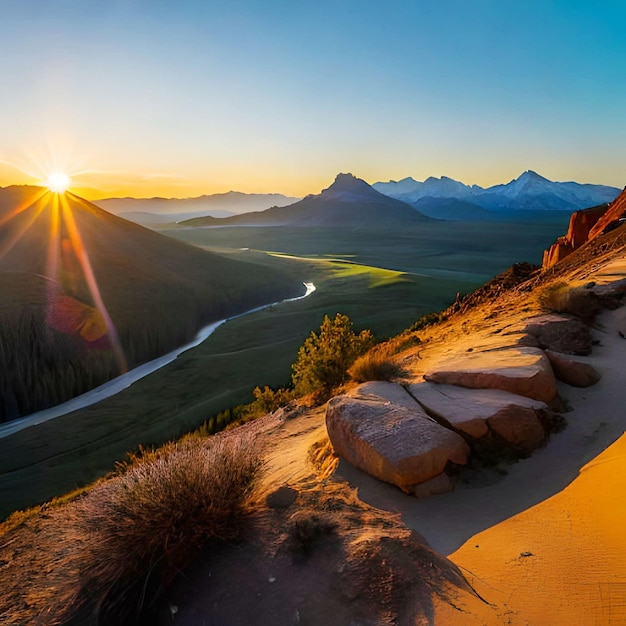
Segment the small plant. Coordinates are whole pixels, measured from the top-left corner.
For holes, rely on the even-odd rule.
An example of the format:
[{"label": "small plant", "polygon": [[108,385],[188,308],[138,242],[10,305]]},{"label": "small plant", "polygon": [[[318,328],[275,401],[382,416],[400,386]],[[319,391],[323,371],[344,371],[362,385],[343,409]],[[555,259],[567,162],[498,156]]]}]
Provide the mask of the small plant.
[{"label": "small plant", "polygon": [[432,312],[434,313],[425,314],[410,326],[405,332],[413,332],[421,330],[427,327],[448,319],[444,312]]},{"label": "small plant", "polygon": [[129,620],[137,620],[142,611],[188,562],[195,551],[212,538],[230,540],[237,536],[246,510],[246,504],[260,474],[262,461],[249,439],[234,436],[221,437],[212,440],[188,439],[181,443],[168,445],[140,459],[122,475],[101,483],[67,509],[65,526],[57,540],[66,546],[65,567],[59,567],[58,596],[59,610],[96,610],[99,624],[122,624]]},{"label": "small plant", "polygon": [[267,386],[262,389],[257,386],[253,392],[255,400],[251,406],[254,412],[263,415],[267,414],[287,405],[294,398],[294,394],[292,390],[281,388],[274,390]]},{"label": "small plant", "polygon": [[382,344],[373,348],[365,354],[357,358],[354,363],[348,371],[351,378],[360,383],[370,381],[389,381],[403,375],[404,372],[400,365],[390,359],[392,352],[392,347],[386,344]]}]

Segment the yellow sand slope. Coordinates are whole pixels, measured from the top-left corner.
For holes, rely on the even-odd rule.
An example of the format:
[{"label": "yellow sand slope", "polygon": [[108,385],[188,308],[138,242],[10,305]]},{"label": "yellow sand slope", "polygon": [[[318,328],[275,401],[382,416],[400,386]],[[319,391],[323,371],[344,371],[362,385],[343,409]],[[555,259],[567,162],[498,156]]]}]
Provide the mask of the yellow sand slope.
[{"label": "yellow sand slope", "polygon": [[469,598],[456,610],[449,606],[438,607],[436,624],[494,624],[572,626],[626,624],[626,434],[582,469],[579,477],[563,491],[536,506],[476,535],[450,556],[451,560],[463,568],[470,581],[491,606]]}]

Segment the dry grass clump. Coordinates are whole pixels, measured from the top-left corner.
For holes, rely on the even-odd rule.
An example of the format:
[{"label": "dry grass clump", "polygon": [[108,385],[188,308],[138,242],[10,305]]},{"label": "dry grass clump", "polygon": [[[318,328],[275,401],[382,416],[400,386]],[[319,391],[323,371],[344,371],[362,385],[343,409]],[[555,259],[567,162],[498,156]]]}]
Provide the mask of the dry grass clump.
[{"label": "dry grass clump", "polygon": [[360,383],[370,381],[388,381],[401,376],[405,373],[399,364],[391,360],[391,355],[395,352],[394,346],[386,344],[381,344],[376,346],[363,355],[357,358],[348,371],[348,373],[353,380]]},{"label": "dry grass clump", "polygon": [[239,532],[249,498],[259,477],[263,462],[250,439],[239,436],[223,436],[210,440],[190,439],[178,444],[170,444],[140,459],[122,475],[100,483],[83,497],[58,510],[43,526],[39,547],[47,556],[42,568],[48,573],[31,582],[26,603],[30,612],[29,623],[38,623],[34,616],[45,616],[44,624],[106,624],[145,623],[145,612],[202,545],[212,538],[227,540],[235,538]]},{"label": "dry grass clump", "polygon": [[339,462],[339,458],[335,453],[329,438],[325,436],[312,444],[308,451],[308,459],[315,469],[319,480],[324,480],[333,474]]}]

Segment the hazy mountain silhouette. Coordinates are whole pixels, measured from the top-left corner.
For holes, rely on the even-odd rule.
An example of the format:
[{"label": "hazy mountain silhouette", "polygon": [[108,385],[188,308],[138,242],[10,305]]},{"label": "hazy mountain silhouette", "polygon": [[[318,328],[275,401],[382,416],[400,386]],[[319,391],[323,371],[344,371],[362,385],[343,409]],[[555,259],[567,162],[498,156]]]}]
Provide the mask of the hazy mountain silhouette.
[{"label": "hazy mountain silhouette", "polygon": [[283,207],[273,207],[261,212],[248,213],[224,219],[202,218],[187,220],[183,223],[192,226],[228,225],[351,226],[358,226],[362,224],[385,227],[405,223],[414,223],[429,219],[404,202],[389,197],[380,193],[367,183],[351,174],[339,174],[331,186],[316,195],[310,195],[296,203]]},{"label": "hazy mountain silhouette", "polygon": [[225,193],[204,195],[185,199],[156,197],[150,198],[107,198],[94,201],[96,205],[112,213],[133,221],[158,222],[158,218],[151,218],[145,214],[167,215],[170,221],[177,221],[197,216],[204,216],[225,217],[247,212],[263,210],[273,206],[285,206],[296,202],[299,198],[286,196],[278,193],[262,194],[249,194],[233,191]]}]

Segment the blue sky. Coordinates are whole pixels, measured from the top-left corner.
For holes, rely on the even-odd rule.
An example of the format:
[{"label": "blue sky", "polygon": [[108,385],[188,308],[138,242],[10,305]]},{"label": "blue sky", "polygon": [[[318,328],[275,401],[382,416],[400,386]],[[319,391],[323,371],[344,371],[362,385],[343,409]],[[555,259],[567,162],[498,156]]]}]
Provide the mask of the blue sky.
[{"label": "blue sky", "polygon": [[248,192],[277,191],[297,195],[320,192],[339,171],[349,171],[369,181],[446,175],[481,186],[509,181],[529,167],[554,180],[574,180],[623,186],[626,182],[626,40],[622,35],[626,2],[452,0],[400,2],[305,0],[294,1],[84,0],[0,0],[0,74],[3,84],[0,106],[0,185],[29,181],[54,169],[66,169],[93,197],[119,194],[185,196],[235,189]]}]

